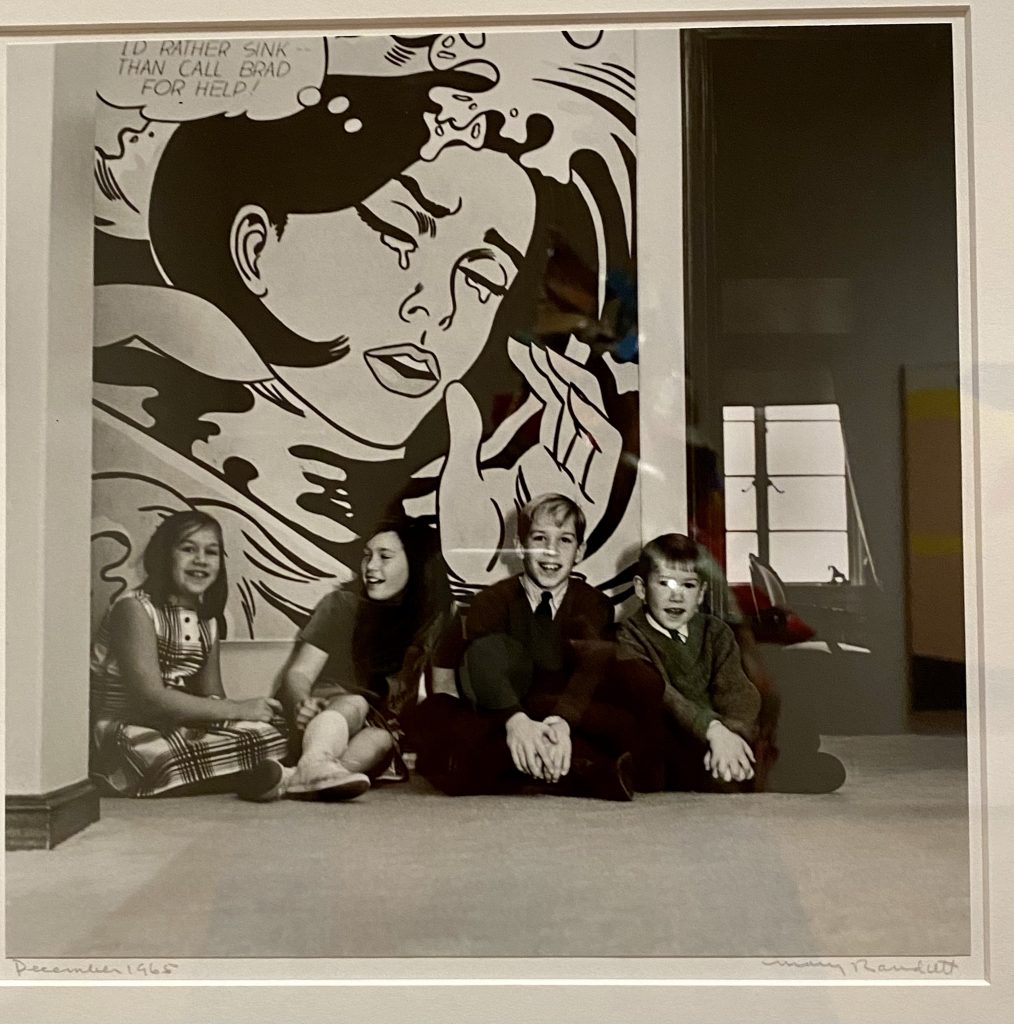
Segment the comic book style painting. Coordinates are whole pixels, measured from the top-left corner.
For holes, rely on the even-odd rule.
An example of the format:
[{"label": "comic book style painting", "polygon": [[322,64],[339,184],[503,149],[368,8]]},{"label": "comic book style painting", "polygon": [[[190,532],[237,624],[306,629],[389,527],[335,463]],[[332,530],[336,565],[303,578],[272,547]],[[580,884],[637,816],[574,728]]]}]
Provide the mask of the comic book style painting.
[{"label": "comic book style painting", "polygon": [[223,525],[232,590],[228,612],[230,638],[289,639],[327,590],[353,577],[372,527],[395,510],[424,519],[439,530],[449,578],[460,601],[513,570],[516,510],[531,496],[554,490],[576,497],[588,515],[588,547],[580,573],[619,602],[630,590],[630,565],[639,539],[635,193],[635,70],[632,32],[551,33],[131,41],[104,44],[96,116],[93,532],[93,616],[124,588],[141,582],[140,552],[161,517],[187,505],[210,511]]}]

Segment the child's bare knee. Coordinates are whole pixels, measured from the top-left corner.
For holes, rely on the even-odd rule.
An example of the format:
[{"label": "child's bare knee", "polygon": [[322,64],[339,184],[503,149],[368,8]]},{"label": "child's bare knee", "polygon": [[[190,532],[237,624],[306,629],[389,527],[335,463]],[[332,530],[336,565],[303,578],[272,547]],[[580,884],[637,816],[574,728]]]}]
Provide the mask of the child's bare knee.
[{"label": "child's bare knee", "polygon": [[329,701],[328,709],[339,711],[346,719],[352,732],[358,731],[365,721],[369,708],[368,702],[361,694],[342,694]]},{"label": "child's bare knee", "polygon": [[370,727],[363,731],[369,734],[378,753],[386,754],[394,749],[394,741],[392,736],[384,729],[374,727]]}]

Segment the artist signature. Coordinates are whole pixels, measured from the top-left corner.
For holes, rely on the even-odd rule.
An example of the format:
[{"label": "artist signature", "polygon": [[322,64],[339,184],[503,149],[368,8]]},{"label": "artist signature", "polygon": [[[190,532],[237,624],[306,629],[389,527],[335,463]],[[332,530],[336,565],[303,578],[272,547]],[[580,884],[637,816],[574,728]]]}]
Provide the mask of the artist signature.
[{"label": "artist signature", "polygon": [[959,965],[955,960],[946,958],[920,959],[913,963],[904,963],[892,961],[873,961],[867,957],[843,961],[811,959],[774,959],[761,961],[765,966],[780,967],[802,970],[815,969],[824,969],[838,972],[843,977],[871,974],[876,975],[887,975],[910,974],[924,976],[937,976],[950,977],[958,971]]},{"label": "artist signature", "polygon": [[179,964],[167,961],[137,960],[114,963],[91,961],[75,962],[71,964],[47,963],[11,958],[12,963],[17,977],[46,975],[55,976],[106,978],[164,978],[171,977],[179,968]]}]

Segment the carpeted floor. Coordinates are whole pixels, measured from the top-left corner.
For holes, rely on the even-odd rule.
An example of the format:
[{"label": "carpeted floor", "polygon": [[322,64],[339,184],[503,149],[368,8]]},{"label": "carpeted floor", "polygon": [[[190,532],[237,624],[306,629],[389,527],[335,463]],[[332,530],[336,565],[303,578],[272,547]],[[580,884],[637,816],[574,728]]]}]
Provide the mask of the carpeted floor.
[{"label": "carpeted floor", "polygon": [[371,792],[355,803],[250,805],[228,796],[154,801],[104,800],[101,821],[52,851],[7,854],[6,955],[29,957],[656,956],[960,955],[970,951],[967,795],[964,740],[955,736],[829,737],[823,747],[845,760],[850,776],[840,792],[824,796],[658,794],[625,805],[554,797],[442,797],[421,780]]}]

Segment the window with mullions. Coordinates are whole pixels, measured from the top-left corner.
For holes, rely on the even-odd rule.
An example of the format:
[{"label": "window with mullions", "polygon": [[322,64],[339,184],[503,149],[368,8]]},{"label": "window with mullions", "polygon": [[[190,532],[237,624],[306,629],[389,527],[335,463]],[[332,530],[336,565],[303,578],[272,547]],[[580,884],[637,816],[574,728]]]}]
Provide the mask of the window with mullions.
[{"label": "window with mullions", "polygon": [[723,412],[727,576],[732,583],[750,580],[748,556],[752,553],[771,566],[785,582],[810,583],[849,581],[851,520],[845,451],[838,405],[829,404],[767,406],[725,406]]}]

